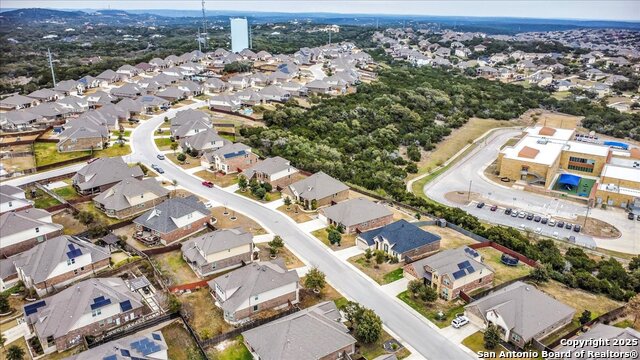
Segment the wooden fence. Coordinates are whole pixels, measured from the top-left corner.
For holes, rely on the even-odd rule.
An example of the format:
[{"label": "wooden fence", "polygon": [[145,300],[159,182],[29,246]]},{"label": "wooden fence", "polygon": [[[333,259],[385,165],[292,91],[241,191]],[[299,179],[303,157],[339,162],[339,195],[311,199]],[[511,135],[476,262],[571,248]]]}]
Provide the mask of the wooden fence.
[{"label": "wooden fence", "polygon": [[537,262],[521,254],[502,245],[496,243],[492,241],[483,242],[469,245],[470,248],[477,249],[487,247],[491,247],[499,251],[519,259],[519,260],[528,265],[534,267],[538,267],[539,265]]},{"label": "wooden fence", "polygon": [[207,280],[204,280],[200,281],[191,283],[178,285],[169,287],[169,291],[173,293],[185,291],[190,290],[194,290],[209,286],[208,285],[208,281]]},{"label": "wooden fence", "polygon": [[80,157],[66,160],[41,166],[37,166],[37,171],[43,171],[63,166],[90,160],[93,156],[90,154],[91,155],[87,155]]}]

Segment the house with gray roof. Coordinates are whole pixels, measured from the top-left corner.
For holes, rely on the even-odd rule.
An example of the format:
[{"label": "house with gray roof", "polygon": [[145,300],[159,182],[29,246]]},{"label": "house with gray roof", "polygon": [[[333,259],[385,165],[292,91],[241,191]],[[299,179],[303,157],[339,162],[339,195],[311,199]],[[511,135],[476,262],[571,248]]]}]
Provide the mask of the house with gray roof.
[{"label": "house with gray roof", "polygon": [[363,249],[382,250],[388,255],[396,258],[401,261],[412,262],[438,250],[440,246],[441,237],[422,229],[414,224],[403,219],[379,228],[360,233],[356,239],[357,246]]},{"label": "house with gray roof", "polygon": [[84,351],[78,354],[66,358],[65,360],[94,360],[98,359],[117,360],[127,360],[131,359],[148,360],[169,360],[168,347],[162,331],[158,330],[153,332],[139,333],[119,339],[111,341]]},{"label": "house with gray roof", "polygon": [[[95,124],[89,121],[84,122],[86,123],[73,125],[72,127],[66,127],[59,135],[59,141],[56,145],[57,151],[62,153],[67,152],[94,150],[100,150],[106,148],[109,137],[109,133],[106,128]],[[82,120],[76,120],[76,122],[81,122]]]},{"label": "house with gray roof", "polygon": [[181,138],[180,145],[184,152],[188,151],[195,156],[194,153],[200,156],[203,152],[216,150],[231,142],[223,138],[212,128],[207,128],[202,131],[198,131],[193,135]]},{"label": "house with gray roof", "polygon": [[108,189],[121,181],[134,178],[141,179],[144,175],[140,166],[129,167],[121,157],[114,157],[108,158],[104,157],[93,161],[82,168],[72,177],[73,185],[78,193],[84,195],[100,193]]},{"label": "house with gray roof", "polygon": [[261,183],[268,183],[275,189],[282,189],[289,185],[295,181],[295,175],[300,171],[291,165],[290,161],[281,157],[278,156],[274,157],[268,158],[258,163],[254,166],[244,171],[240,176],[244,176],[249,180],[255,179]]},{"label": "house with gray roof", "polygon": [[34,208],[30,208],[21,210],[8,212],[0,215],[0,234],[2,234],[2,241],[0,241],[0,257],[7,257],[28,250],[37,244],[62,234],[63,226],[58,224],[53,223],[51,214],[45,210]]},{"label": "house with gray roof", "polygon": [[167,100],[171,102],[176,102],[183,99],[186,99],[188,94],[186,91],[182,90],[177,87],[169,87],[165,89],[156,93],[156,96]]},{"label": "house with gray roof", "polygon": [[121,80],[122,75],[117,73],[111,69],[107,69],[97,76],[95,78],[101,81],[101,86],[105,86],[110,84]]},{"label": "house with gray roof", "polygon": [[0,100],[0,109],[5,110],[14,110],[27,108],[38,104],[38,100],[31,97],[24,96],[19,94],[15,94],[17,95],[10,96]]},{"label": "house with gray roof", "polygon": [[137,215],[154,207],[169,198],[170,191],[162,186],[155,178],[140,179],[132,177],[123,180],[114,185],[93,198],[93,203],[97,209],[104,212],[107,216],[119,219],[125,219]]},{"label": "house with gray roof", "polygon": [[229,270],[246,265],[252,262],[254,258],[255,246],[253,242],[253,235],[240,227],[229,229],[220,229],[197,237],[189,240],[182,245],[181,249],[184,259],[194,271],[198,277],[203,277],[220,272]]},{"label": "house with gray roof", "polygon": [[356,340],[350,335],[347,327],[340,322],[341,316],[339,311],[333,302],[324,302],[270,322],[242,333],[245,344],[254,357],[263,360],[288,360],[307,359],[311,360],[332,359],[344,359],[355,353]]},{"label": "house with gray roof", "polygon": [[216,305],[222,309],[225,321],[232,324],[242,323],[264,310],[276,310],[284,308],[299,302],[299,276],[295,270],[287,270],[283,260],[265,262],[254,262],[223,275],[215,278],[208,282],[211,291],[216,301]]},{"label": "house with gray roof", "polygon": [[34,91],[26,96],[37,100],[41,102],[47,102],[54,101],[60,98],[61,94],[51,89],[48,89],[44,88],[46,89],[41,89]]},{"label": "house with gray roof", "polygon": [[[607,353],[614,354],[630,354],[635,350],[637,355],[638,344],[640,344],[640,332],[630,327],[622,328],[601,323],[596,323],[585,332],[573,338],[568,339],[578,343],[582,340],[585,341],[583,346],[563,346],[555,350],[561,354],[569,354],[565,359],[580,359],[591,360],[602,359],[602,355]],[[594,338],[599,341],[593,343]]]},{"label": "house with gray roof", "polygon": [[495,291],[465,306],[465,314],[472,323],[484,329],[490,324],[497,326],[502,339],[513,344],[522,349],[533,339],[541,340],[571,322],[576,310],[562,303],[541,291],[532,285],[519,281]]},{"label": "house with gray roof", "polygon": [[262,89],[258,92],[264,101],[271,101],[284,102],[288,100],[291,96],[289,92],[280,86],[274,85],[270,85]]},{"label": "house with gray roof", "polygon": [[177,140],[185,138],[192,137],[202,132],[207,132],[205,131],[210,130],[217,135],[217,132],[213,128],[212,123],[208,120],[197,119],[195,120],[189,121],[178,125],[172,124],[170,128],[171,137]]},{"label": "house with gray roof", "polygon": [[357,198],[341,202],[332,206],[321,209],[319,213],[319,218],[330,225],[343,228],[346,234],[356,233],[383,226],[389,224],[393,219],[393,212],[383,204],[379,204],[364,198]]},{"label": "house with gray roof", "polygon": [[0,128],[3,130],[25,130],[40,125],[40,121],[43,120],[43,117],[35,113],[25,110],[14,110],[4,113],[0,113]]},{"label": "house with gray roof", "polygon": [[257,164],[258,160],[258,156],[252,152],[251,147],[241,143],[227,143],[222,147],[212,151],[205,151],[200,159],[201,165],[206,169],[219,172],[226,174],[241,172]]},{"label": "house with gray roof", "polygon": [[148,245],[152,245],[161,244],[166,245],[206,229],[207,224],[211,218],[211,213],[205,206],[196,196],[192,195],[185,198],[177,197],[166,200],[133,220],[136,230],[134,238]]},{"label": "house with gray roof", "polygon": [[168,100],[152,95],[145,95],[135,99],[142,104],[144,114],[145,113],[151,113],[157,111],[161,109],[166,109],[170,106],[170,102]]},{"label": "house with gray roof", "polygon": [[483,262],[480,253],[473,249],[466,246],[454,249],[448,249],[428,257],[416,261],[409,264],[404,267],[404,276],[411,280],[420,280],[426,285],[434,289],[439,296],[446,300],[452,300],[458,297],[462,291],[468,294],[476,290],[492,286],[494,276],[494,272],[492,268]]},{"label": "house with gray roof", "polygon": [[144,106],[139,99],[124,98],[116,104],[118,107],[129,114],[129,117],[136,114],[140,114],[144,112]]},{"label": "house with gray roof", "polygon": [[85,85],[75,80],[64,80],[59,82],[54,86],[53,90],[57,92],[61,93],[65,96],[76,95],[80,95],[84,91]]},{"label": "house with gray roof", "polygon": [[111,89],[111,94],[118,97],[123,98],[135,98],[143,94],[143,90],[138,85],[131,83],[127,83],[119,87]]},{"label": "house with gray roof", "polygon": [[9,211],[15,211],[22,210],[33,207],[33,202],[27,199],[26,200],[26,195],[24,190],[20,188],[11,185],[5,184],[0,184],[0,215],[5,213]]},{"label": "house with gray roof", "polygon": [[311,81],[306,84],[305,85],[305,86],[308,90],[309,93],[317,93],[326,94],[330,93],[331,89],[332,88],[330,84],[323,80],[316,79]]},{"label": "house with gray roof", "polygon": [[225,91],[228,87],[227,83],[222,80],[219,78],[211,77],[213,78],[208,78],[204,83],[204,88],[206,92],[211,93],[219,93]]},{"label": "house with gray roof", "polygon": [[112,329],[132,322],[145,314],[148,310],[144,304],[142,297],[139,293],[131,291],[121,278],[93,278],[82,281],[51,296],[24,305],[23,310],[24,318],[29,327],[38,338],[45,353],[61,352],[83,343],[83,336],[99,336]]},{"label": "house with gray roof", "polygon": [[213,110],[219,110],[223,111],[232,112],[236,111],[240,109],[242,105],[242,101],[238,97],[234,95],[222,94],[212,96],[208,101],[209,108]]},{"label": "house with gray roof", "polygon": [[175,116],[171,120],[171,127],[178,127],[182,125],[187,123],[192,122],[199,120],[205,121],[210,121],[210,115],[206,112],[201,110],[191,109],[183,110],[177,112]]},{"label": "house with gray roof", "polygon": [[283,195],[302,205],[306,209],[318,208],[323,206],[332,205],[348,199],[349,191],[349,187],[325,173],[321,171],[306,178],[291,184],[282,191]]},{"label": "house with gray roof", "polygon": [[55,102],[59,105],[68,108],[70,113],[75,114],[80,114],[85,112],[89,110],[89,102],[85,98],[76,96],[68,96]]},{"label": "house with gray roof", "polygon": [[81,279],[94,275],[99,271],[110,266],[110,250],[79,238],[63,235],[45,241],[24,252],[0,261],[8,265],[27,288],[35,290],[41,296],[62,289],[68,285]]}]

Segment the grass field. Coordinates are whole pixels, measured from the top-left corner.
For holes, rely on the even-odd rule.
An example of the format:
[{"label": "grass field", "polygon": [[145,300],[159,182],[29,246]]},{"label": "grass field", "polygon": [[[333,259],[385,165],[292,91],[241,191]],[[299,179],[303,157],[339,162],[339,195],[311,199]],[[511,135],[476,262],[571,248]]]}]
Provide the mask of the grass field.
[{"label": "grass field", "polygon": [[[50,143],[36,142],[34,145],[34,151],[36,162],[36,166],[41,166],[64,161],[81,157],[91,154],[91,151],[83,151],[59,153],[56,147],[57,143]],[[103,150],[97,150],[93,152],[93,157],[105,157],[122,156],[131,153],[129,145],[113,145]]]},{"label": "grass field", "polygon": [[[484,334],[479,331],[464,339],[461,343],[464,345],[475,353],[482,351],[483,352],[492,351],[496,353],[496,357],[485,357],[485,359],[493,358],[512,359],[514,357],[500,357],[499,355],[501,351],[507,351],[507,349],[500,345],[495,349],[491,350],[485,348],[484,343]],[[535,359],[537,358],[532,358],[518,357],[518,359]]]},{"label": "grass field", "polygon": [[[443,328],[449,326],[455,315],[464,312],[464,304],[461,300],[447,301],[439,299],[431,303],[424,303],[421,299],[412,297],[408,290],[397,295],[397,297],[418,312],[435,324],[440,328]],[[443,319],[438,319],[438,314],[441,310],[444,315]]]},{"label": "grass field", "polygon": [[164,276],[170,279],[173,285],[192,283],[200,280],[182,257],[182,252],[179,250],[151,256],[152,260],[158,264]]},{"label": "grass field", "polygon": [[238,178],[237,174],[227,174],[225,175],[221,173],[213,172],[205,170],[202,170],[194,173],[194,175],[203,179],[203,180],[210,181],[219,186],[224,188],[232,185],[238,183]]},{"label": "grass field", "polygon": [[155,144],[157,145],[160,150],[169,150],[172,142],[170,138],[158,138],[154,139]]},{"label": "grass field", "polygon": [[421,229],[425,230],[432,233],[439,235],[441,237],[440,244],[440,249],[454,249],[458,248],[462,246],[474,244],[478,242],[460,233],[449,228],[444,228],[437,226],[434,225],[430,226],[422,226]]},{"label": "grass field", "polygon": [[243,342],[242,336],[238,336],[238,337],[232,340],[228,340],[206,350],[210,359],[215,360],[252,360],[253,358],[251,354],[246,347]]},{"label": "grass field", "polygon": [[491,267],[495,271],[494,280],[494,286],[518,278],[528,275],[533,268],[521,262],[519,262],[517,266],[510,266],[504,265],[501,261],[502,252],[490,247],[486,247],[477,250],[483,256],[483,262]]},{"label": "grass field", "polygon": [[399,263],[394,264],[388,263],[377,264],[373,258],[367,263],[364,255],[358,255],[348,259],[348,261],[354,265],[368,276],[378,283],[382,285],[389,283],[389,282],[397,280],[397,271],[402,269],[402,265]]},{"label": "grass field", "polygon": [[197,348],[196,342],[190,335],[184,326],[181,321],[177,321],[161,329],[161,331],[164,337],[168,347],[168,358],[172,360],[204,360]]},{"label": "grass field", "polygon": [[72,185],[70,185],[59,188],[53,189],[53,192],[60,196],[66,200],[72,200],[80,197],[75,190]]},{"label": "grass field", "polygon": [[82,203],[74,205],[79,211],[86,211],[92,213],[96,219],[102,220],[109,225],[110,225],[122,222],[123,220],[118,219],[109,217],[101,211],[97,210],[93,202],[85,202],[87,203]]},{"label": "grass field", "polygon": [[331,244],[328,238],[328,234],[327,229],[329,228],[324,228],[313,231],[311,234],[320,240],[325,245],[333,250],[339,250],[355,246],[355,242],[356,236],[355,234],[342,234],[342,238],[340,246]]},{"label": "grass field", "polygon": [[211,337],[231,330],[234,327],[224,321],[222,310],[215,306],[213,298],[206,287],[189,293],[178,296],[178,300],[182,303],[182,306],[188,315],[188,320],[195,331],[201,339],[207,339]]},{"label": "grass field", "polygon": [[25,192],[29,197],[32,189],[36,189],[36,194],[35,198],[28,197],[30,198],[28,199],[34,201],[34,207],[44,209],[58,204],[59,206],[60,202],[51,196],[40,189],[35,187],[26,187]]}]

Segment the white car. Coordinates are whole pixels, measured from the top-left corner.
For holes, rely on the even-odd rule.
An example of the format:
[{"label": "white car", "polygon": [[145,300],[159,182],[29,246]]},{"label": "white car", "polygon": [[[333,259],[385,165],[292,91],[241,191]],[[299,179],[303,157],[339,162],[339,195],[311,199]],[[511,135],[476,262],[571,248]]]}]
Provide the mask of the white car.
[{"label": "white car", "polygon": [[458,316],[452,320],[451,324],[455,329],[460,328],[469,323],[469,319],[465,316]]},{"label": "white car", "polygon": [[536,234],[540,234],[542,232],[542,228],[541,227],[537,227],[539,228],[536,228],[535,232]]},{"label": "white car", "polygon": [[559,237],[559,235],[557,231],[554,231],[552,236],[554,239],[558,239]]},{"label": "white car", "polygon": [[552,219],[549,220],[547,225],[551,227],[554,227],[556,225],[556,221]]},{"label": "white car", "polygon": [[204,207],[208,209],[213,207],[213,205],[211,201],[207,202],[204,205],[206,206]]}]

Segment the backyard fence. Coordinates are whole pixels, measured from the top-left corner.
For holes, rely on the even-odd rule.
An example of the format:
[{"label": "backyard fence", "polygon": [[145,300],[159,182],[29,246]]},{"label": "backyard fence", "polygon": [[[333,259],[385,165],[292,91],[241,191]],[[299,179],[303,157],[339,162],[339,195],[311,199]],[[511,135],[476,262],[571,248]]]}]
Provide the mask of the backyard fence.
[{"label": "backyard fence", "polygon": [[518,259],[528,265],[534,267],[538,267],[539,265],[537,262],[519,253],[504,246],[491,241],[485,239],[485,242],[478,243],[469,245],[470,248],[477,249],[487,247],[491,247],[503,253],[505,253]]},{"label": "backyard fence", "polygon": [[198,289],[209,286],[208,285],[208,281],[207,280],[203,280],[197,282],[185,284],[178,285],[169,287],[169,291],[173,293],[185,291],[189,290],[189,291]]},{"label": "backyard fence", "polygon": [[85,342],[88,348],[90,349],[109,342],[120,339],[138,332],[155,326],[167,321],[182,317],[179,312],[170,313],[161,315],[155,315],[152,317],[148,317],[148,320],[144,320],[141,322],[133,325],[125,326],[113,330],[107,335],[97,339],[93,339],[89,337],[85,337]]},{"label": "backyard fence", "polygon": [[92,157],[92,155],[87,155],[80,157],[66,160],[58,162],[40,166],[37,166],[37,171],[43,171],[59,167],[66,165],[77,163],[90,160]]}]

